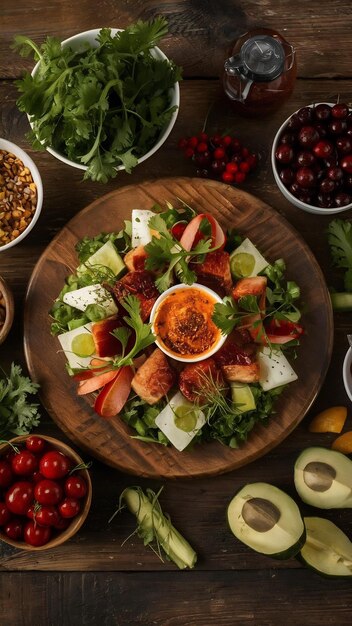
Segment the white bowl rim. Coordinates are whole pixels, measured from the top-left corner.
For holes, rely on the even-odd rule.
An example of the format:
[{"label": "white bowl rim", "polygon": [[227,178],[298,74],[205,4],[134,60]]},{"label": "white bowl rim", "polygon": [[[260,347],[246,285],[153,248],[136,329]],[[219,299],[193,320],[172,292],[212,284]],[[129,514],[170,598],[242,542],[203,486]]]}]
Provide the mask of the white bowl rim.
[{"label": "white bowl rim", "polygon": [[[281,192],[289,202],[298,208],[313,214],[326,215],[331,215],[347,211],[352,208],[352,203],[348,204],[343,207],[327,208],[322,208],[302,202],[291,193],[284,185],[279,177],[276,165],[275,154],[279,137],[283,131],[291,117],[297,113],[300,109],[306,107],[301,107],[293,112],[281,125],[274,138],[271,151],[271,161],[272,169],[275,181]],[[304,106],[312,108],[321,104],[327,104],[333,107],[334,103],[328,102],[318,102]]]},{"label": "white bowl rim", "polygon": [[[170,103],[170,107],[177,106],[167,126],[162,133],[158,141],[149,151],[139,158],[137,164],[141,163],[154,154],[163,144],[171,132],[176,121],[178,115],[180,103],[180,91],[179,84],[177,81],[171,89],[173,90],[173,95]],[[72,161],[65,156],[54,149],[46,146],[46,151],[59,160],[67,165],[83,171],[87,170],[88,166]],[[97,39],[96,38],[102,28],[103,27],[80,32],[62,41],[60,45],[67,45],[84,37]],[[155,46],[153,49],[159,55],[162,60],[168,60],[168,58],[159,47]],[[124,29],[116,28],[110,28],[112,35],[122,31]],[[40,61],[38,61],[30,74],[33,76],[39,67]],[[126,170],[122,164],[116,167],[117,172],[118,171]],[[27,117],[32,128],[29,114]]]},{"label": "white bowl rim", "polygon": [[345,390],[351,402],[352,402],[352,376],[351,372],[352,358],[352,348],[350,347],[347,351],[344,359],[343,366],[343,379]]},{"label": "white bowl rim", "polygon": [[[216,303],[222,303],[223,301],[221,297],[214,291],[208,287],[199,283],[194,282],[193,284],[189,285],[183,283],[179,283],[169,288],[158,297],[152,308],[150,315],[150,321],[153,333],[156,335],[154,328],[154,320],[157,310],[162,302],[172,293],[181,289],[191,289],[193,288],[204,292],[213,297],[216,301]],[[175,360],[185,363],[193,363],[202,361],[210,357],[217,352],[224,343],[227,337],[227,336],[220,333],[219,339],[211,350],[207,351],[205,355],[186,358],[178,357],[175,353],[170,351],[160,342],[156,338],[155,343],[159,349],[163,351],[166,355]]]},{"label": "white bowl rim", "polygon": [[38,219],[41,212],[43,201],[43,188],[41,176],[36,165],[30,156],[21,148],[16,144],[6,139],[0,138],[0,149],[14,154],[23,161],[24,165],[30,170],[34,182],[37,188],[37,205],[32,219],[30,223],[21,234],[10,242],[0,247],[0,253],[18,244],[27,236],[34,226]]}]

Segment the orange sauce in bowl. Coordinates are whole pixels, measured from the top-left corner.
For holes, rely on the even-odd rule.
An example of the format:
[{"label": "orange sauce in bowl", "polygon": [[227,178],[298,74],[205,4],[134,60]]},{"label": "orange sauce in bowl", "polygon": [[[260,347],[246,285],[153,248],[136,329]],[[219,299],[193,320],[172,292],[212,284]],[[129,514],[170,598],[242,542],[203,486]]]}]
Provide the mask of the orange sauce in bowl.
[{"label": "orange sauce in bowl", "polygon": [[212,350],[221,337],[220,329],[215,325],[211,319],[217,300],[203,289],[192,288],[179,289],[172,292],[162,301],[157,309],[154,320],[154,331],[158,339],[165,347],[171,355],[184,359],[204,356]]}]

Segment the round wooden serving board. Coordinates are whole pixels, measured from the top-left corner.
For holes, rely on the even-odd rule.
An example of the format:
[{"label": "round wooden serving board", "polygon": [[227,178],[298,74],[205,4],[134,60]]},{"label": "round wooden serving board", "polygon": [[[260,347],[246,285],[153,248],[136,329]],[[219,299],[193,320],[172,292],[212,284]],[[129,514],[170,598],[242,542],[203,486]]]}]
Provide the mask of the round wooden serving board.
[{"label": "round wooden serving board", "polygon": [[[30,374],[41,386],[41,400],[52,418],[74,442],[102,461],[118,469],[141,476],[174,478],[210,476],[235,469],[266,453],[284,439],[302,419],[314,400],[321,387],[330,361],[333,337],[333,325],[330,299],[322,273],[311,251],[298,234],[277,212],[256,198],[242,191],[218,182],[187,178],[169,178],[121,188],[97,200],[74,217],[51,242],[37,263],[29,283],[25,311],[25,353]],[[74,270],[78,263],[74,247],[77,241],[86,235],[93,236],[103,231],[119,230],[134,208],[150,209],[154,203],[162,204],[167,200],[177,205],[178,197],[199,211],[212,213],[224,227],[235,227],[242,234],[249,237],[270,262],[282,256],[287,264],[287,277],[300,285],[305,308],[303,322],[305,331],[294,366],[299,378],[287,387],[276,403],[276,410],[267,427],[256,426],[246,444],[239,449],[230,449],[216,442],[201,444],[181,453],[171,447],[141,442],[130,437],[132,431],[117,417],[107,420],[96,415],[87,398],[76,396],[76,383],[66,374],[64,354],[58,351],[60,343],[50,335],[50,321],[48,312],[62,287],[66,276]]]}]

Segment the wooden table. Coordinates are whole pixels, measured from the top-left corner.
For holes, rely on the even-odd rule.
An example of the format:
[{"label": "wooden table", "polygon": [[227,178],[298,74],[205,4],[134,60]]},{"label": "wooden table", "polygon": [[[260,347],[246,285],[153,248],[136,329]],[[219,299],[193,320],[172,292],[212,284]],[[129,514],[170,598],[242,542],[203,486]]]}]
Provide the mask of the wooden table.
[{"label": "wooden table", "polygon": [[[352,9],[349,0],[295,0],[246,0],[235,0],[117,1],[32,0],[2,1],[0,10],[2,30],[0,46],[0,134],[27,150],[39,167],[44,183],[44,204],[40,220],[28,237],[19,245],[0,255],[0,274],[7,278],[15,294],[16,320],[7,341],[1,348],[1,365],[7,369],[13,359],[24,366],[22,313],[26,286],[35,262],[53,236],[76,213],[99,196],[119,187],[162,176],[194,175],[194,168],[177,150],[178,138],[199,132],[210,106],[209,132],[230,130],[261,155],[259,168],[244,188],[269,203],[292,223],[311,247],[323,270],[328,285],[338,285],[342,274],[331,269],[325,232],[330,218],[301,212],[285,200],[274,183],[269,160],[271,141],[280,123],[299,106],[318,101],[351,100]],[[334,404],[348,405],[350,421],[352,410],[343,388],[341,369],[346,348],[346,333],[352,329],[350,314],[335,315],[335,342],[330,369],[319,396],[309,414],[287,440],[263,458],[233,473],[206,480],[166,482],[161,502],[200,555],[195,571],[179,572],[171,562],[162,563],[134,537],[121,545],[134,528],[132,518],[126,513],[107,524],[123,488],[137,479],[114,471],[95,460],[92,470],[94,497],[89,518],[78,534],[68,543],[56,549],[37,553],[17,551],[2,544],[0,548],[0,623],[7,626],[130,625],[210,626],[237,625],[273,626],[285,622],[286,626],[346,625],[351,623],[351,582],[342,580],[326,581],[294,560],[277,562],[253,552],[235,540],[226,527],[225,514],[228,501],[242,484],[259,480],[274,483],[293,495],[293,463],[299,452],[309,445],[330,445],[333,435],[313,435],[308,432],[309,420],[320,410]],[[161,46],[166,54],[184,67],[179,116],[174,130],[160,151],[129,175],[122,173],[106,186],[82,181],[80,172],[60,163],[48,153],[34,152],[24,137],[29,127],[26,117],[17,110],[15,79],[32,64],[9,49],[14,35],[20,33],[41,42],[46,34],[64,39],[80,31],[103,26],[123,27],[139,18],[149,19],[160,12],[169,19],[169,34]],[[297,48],[298,78],[293,96],[285,106],[265,121],[249,121],[238,117],[223,102],[218,78],[229,46],[243,31],[258,25],[276,28]],[[352,536],[352,515],[348,510],[323,513],[347,533]],[[44,413],[40,430],[64,440],[64,436]],[[164,482],[160,481],[139,481],[156,488]]]}]

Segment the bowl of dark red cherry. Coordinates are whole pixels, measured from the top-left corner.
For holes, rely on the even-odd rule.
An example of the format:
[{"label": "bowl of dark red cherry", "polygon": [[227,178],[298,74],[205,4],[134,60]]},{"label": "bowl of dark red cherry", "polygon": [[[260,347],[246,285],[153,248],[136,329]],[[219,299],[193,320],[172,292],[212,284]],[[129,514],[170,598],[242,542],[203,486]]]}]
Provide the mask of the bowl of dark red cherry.
[{"label": "bowl of dark red cherry", "polygon": [[282,194],[295,206],[310,213],[329,215],[342,212],[352,208],[352,113],[347,104],[316,103],[303,107],[291,115],[280,127],[274,139],[271,156],[274,178]]}]

